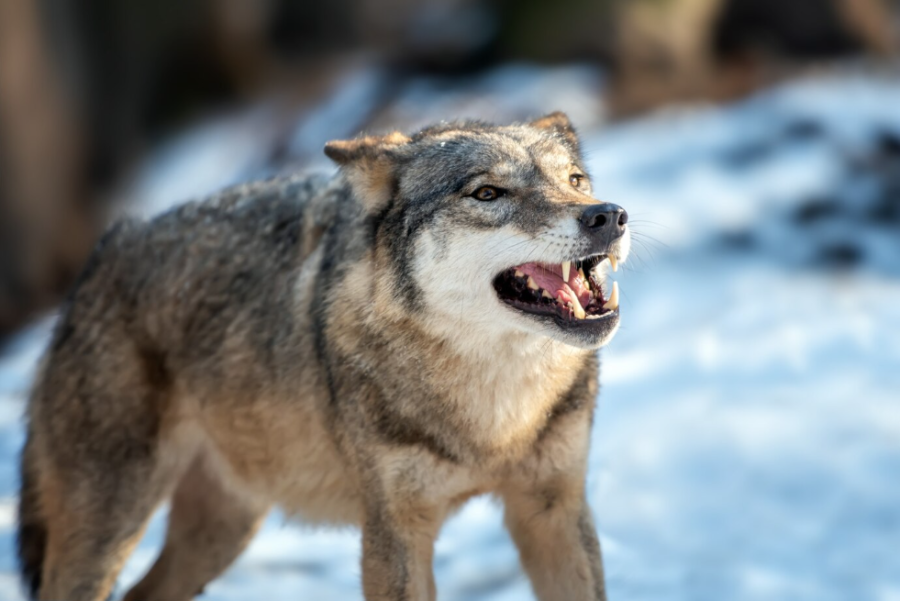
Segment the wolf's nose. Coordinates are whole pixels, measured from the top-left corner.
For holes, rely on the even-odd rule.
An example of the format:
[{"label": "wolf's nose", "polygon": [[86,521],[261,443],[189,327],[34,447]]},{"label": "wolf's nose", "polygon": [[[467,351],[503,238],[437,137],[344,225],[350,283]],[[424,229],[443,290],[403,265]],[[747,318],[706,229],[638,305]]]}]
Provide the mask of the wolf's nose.
[{"label": "wolf's nose", "polygon": [[583,212],[580,218],[581,223],[586,227],[594,232],[598,233],[602,231],[612,234],[621,234],[628,220],[628,213],[621,207],[611,203],[602,203],[588,206]]}]

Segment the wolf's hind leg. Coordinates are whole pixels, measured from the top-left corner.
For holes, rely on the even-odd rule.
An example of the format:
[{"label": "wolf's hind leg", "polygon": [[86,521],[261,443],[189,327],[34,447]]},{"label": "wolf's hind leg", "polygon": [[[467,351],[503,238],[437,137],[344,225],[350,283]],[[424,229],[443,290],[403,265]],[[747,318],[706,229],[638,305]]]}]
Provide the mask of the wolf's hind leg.
[{"label": "wolf's hind leg", "polygon": [[188,601],[201,592],[204,586],[227,568],[239,555],[257,531],[269,509],[268,505],[253,500],[236,490],[222,479],[204,456],[199,456],[181,479],[172,500],[166,541],[160,556],[147,574],[125,597],[125,601]]},{"label": "wolf's hind leg", "polygon": [[180,448],[171,430],[165,426],[165,409],[171,400],[162,362],[147,354],[137,353],[134,345],[111,329],[98,329],[89,340],[74,333],[67,343],[58,342],[50,357],[48,369],[35,390],[30,409],[29,439],[23,469],[28,477],[24,480],[34,492],[25,499],[21,514],[44,527],[45,543],[40,548],[32,544],[27,570],[40,601],[105,601],[127,556],[139,540],[148,519],[174,485],[179,471]]},{"label": "wolf's hind leg", "polygon": [[150,517],[164,495],[166,487],[162,478],[143,471],[115,474],[107,486],[93,486],[87,483],[77,484],[67,477],[59,477],[48,470],[41,474],[42,486],[41,505],[47,522],[47,541],[39,593],[36,597],[42,601],[102,601],[108,598],[123,564],[139,540]]}]

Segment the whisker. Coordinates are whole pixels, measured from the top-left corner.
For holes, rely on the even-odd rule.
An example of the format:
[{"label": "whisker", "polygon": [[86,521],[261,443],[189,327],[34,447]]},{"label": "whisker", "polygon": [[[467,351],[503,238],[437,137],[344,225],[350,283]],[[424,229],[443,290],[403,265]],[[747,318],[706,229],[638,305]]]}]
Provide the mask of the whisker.
[{"label": "whisker", "polygon": [[634,216],[630,216],[628,221],[629,225],[639,224],[644,225],[649,225],[651,226],[669,230],[671,227],[661,223],[649,220],[638,219],[634,219]]},{"label": "whisker", "polygon": [[667,247],[670,246],[655,236],[653,236],[644,231],[632,229],[631,232],[631,236],[634,238],[641,238],[645,240],[648,240]]},{"label": "whisker", "polygon": [[632,238],[636,240],[641,240],[658,245],[660,247],[666,248],[666,249],[670,248],[670,245],[652,236],[648,235],[644,233],[636,232],[632,232]]},{"label": "whisker", "polygon": [[649,258],[655,258],[655,253],[659,252],[659,249],[648,245],[642,240],[637,239],[633,241],[637,248],[638,248],[644,252],[646,252]]}]

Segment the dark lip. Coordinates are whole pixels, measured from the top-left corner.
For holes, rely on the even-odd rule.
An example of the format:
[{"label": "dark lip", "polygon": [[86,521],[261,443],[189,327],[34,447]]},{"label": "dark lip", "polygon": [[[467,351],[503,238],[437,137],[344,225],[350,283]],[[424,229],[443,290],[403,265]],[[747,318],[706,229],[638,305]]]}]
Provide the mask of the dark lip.
[{"label": "dark lip", "polygon": [[544,322],[553,321],[561,330],[576,332],[582,335],[595,333],[599,335],[603,335],[618,322],[620,308],[604,313],[594,319],[572,319],[564,317],[552,309],[544,309],[516,301],[508,300],[498,296],[499,300],[508,307],[519,312],[530,316]]}]

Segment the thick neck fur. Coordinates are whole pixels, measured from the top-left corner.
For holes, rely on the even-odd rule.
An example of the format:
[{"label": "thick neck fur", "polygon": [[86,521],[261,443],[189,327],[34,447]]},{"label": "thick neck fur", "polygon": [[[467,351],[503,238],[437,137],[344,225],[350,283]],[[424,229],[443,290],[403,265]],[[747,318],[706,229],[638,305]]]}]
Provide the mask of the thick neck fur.
[{"label": "thick neck fur", "polygon": [[463,328],[439,333],[440,348],[445,356],[446,371],[432,374],[435,387],[449,392],[445,397],[473,428],[473,433],[489,446],[506,449],[529,443],[543,426],[556,401],[569,389],[583,363],[577,359],[589,353],[553,340],[526,333],[512,332],[498,334],[477,328]]},{"label": "thick neck fur", "polygon": [[441,430],[429,433],[440,438],[443,434],[459,455],[468,455],[467,449],[478,449],[482,458],[511,458],[524,451],[538,436],[554,406],[570,388],[588,356],[594,352],[576,348],[551,339],[523,332],[503,331],[471,323],[453,322],[418,312],[409,312],[392,300],[387,290],[379,291],[381,278],[368,261],[362,260],[347,273],[347,286],[341,290],[334,306],[354,306],[352,299],[366,293],[374,301],[356,313],[340,313],[333,316],[331,325],[339,335],[341,354],[359,373],[372,375],[392,412],[427,429],[439,425]]}]

